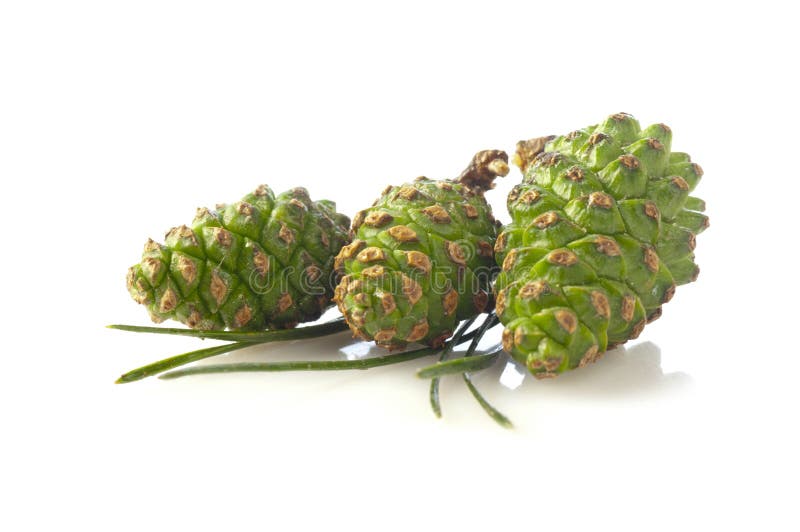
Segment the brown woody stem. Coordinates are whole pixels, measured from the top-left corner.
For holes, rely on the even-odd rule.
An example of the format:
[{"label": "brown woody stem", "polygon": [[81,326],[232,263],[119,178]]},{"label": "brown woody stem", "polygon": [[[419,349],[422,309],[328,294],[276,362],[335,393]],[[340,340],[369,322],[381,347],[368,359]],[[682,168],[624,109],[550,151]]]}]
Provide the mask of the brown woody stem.
[{"label": "brown woody stem", "polygon": [[494,179],[499,176],[504,176],[508,174],[509,170],[507,153],[501,150],[484,150],[475,154],[468,167],[459,176],[458,181],[468,187],[478,192],[482,192],[493,188],[494,184]]}]

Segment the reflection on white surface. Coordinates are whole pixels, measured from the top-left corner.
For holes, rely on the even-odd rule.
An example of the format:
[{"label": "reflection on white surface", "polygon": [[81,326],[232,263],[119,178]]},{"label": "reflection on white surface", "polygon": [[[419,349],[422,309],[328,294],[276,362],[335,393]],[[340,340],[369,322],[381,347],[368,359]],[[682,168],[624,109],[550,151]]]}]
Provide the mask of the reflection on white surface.
[{"label": "reflection on white surface", "polygon": [[513,390],[519,387],[523,382],[525,378],[525,373],[521,367],[512,360],[508,360],[505,365],[504,369],[499,379],[500,384],[501,384],[507,388]]},{"label": "reflection on white surface", "polygon": [[[611,399],[624,396],[669,392],[690,387],[693,381],[690,375],[682,372],[664,373],[661,367],[661,350],[656,344],[646,341],[628,347],[620,346],[608,352],[597,362],[588,366],[565,373],[554,379],[541,381],[529,378],[526,385],[521,387],[520,391],[562,395],[568,395],[574,398],[587,397],[594,399]],[[517,365],[513,360],[508,364]],[[519,370],[525,370],[519,365]]]},{"label": "reflection on white surface", "polygon": [[[597,362],[586,367],[567,372],[554,379],[540,380],[530,377],[527,369],[504,354],[492,368],[473,373],[473,381],[490,400],[507,401],[508,415],[514,417],[516,408],[523,408],[527,404],[543,405],[550,401],[562,405],[573,402],[624,401],[652,398],[661,395],[679,395],[693,384],[692,376],[682,372],[665,373],[661,366],[661,348],[652,342],[645,341],[615,348],[607,353]],[[269,376],[251,374],[235,380],[229,375],[217,378],[221,386],[229,385],[239,393],[246,389],[242,381],[252,382],[252,393],[262,397],[264,380],[269,378],[271,390],[279,397],[302,388],[304,401],[312,403],[321,397],[328,397],[332,386],[336,386],[343,394],[351,393],[357,402],[390,386],[416,394],[420,391],[413,387],[414,371],[435,362],[437,357],[426,358],[363,372],[329,372],[315,377],[308,373],[301,375],[277,374]],[[354,340],[344,333],[314,339],[255,347],[218,358],[201,361],[198,365],[231,362],[293,360],[354,360],[386,355],[387,351],[370,342]],[[474,406],[472,397],[458,384],[459,379],[445,378],[442,382],[442,399],[451,415],[457,411],[470,412]],[[481,342],[480,352],[490,352],[498,348],[494,342]],[[187,379],[184,385],[205,385],[206,378]],[[398,391],[404,405],[410,399]],[[451,357],[463,356],[464,345],[461,350]],[[430,414],[424,409],[420,409],[421,416]],[[380,380],[373,378],[376,373],[382,374]]]},{"label": "reflection on white surface", "polygon": [[347,360],[354,360],[363,358],[370,354],[375,344],[360,341],[355,343],[344,346],[338,350],[344,354]]}]

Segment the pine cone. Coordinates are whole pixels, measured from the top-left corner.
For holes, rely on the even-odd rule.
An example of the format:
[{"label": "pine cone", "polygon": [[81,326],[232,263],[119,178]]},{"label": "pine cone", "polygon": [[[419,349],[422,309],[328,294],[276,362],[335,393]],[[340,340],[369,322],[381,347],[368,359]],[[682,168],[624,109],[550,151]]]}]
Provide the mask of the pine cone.
[{"label": "pine cone", "polygon": [[483,195],[497,175],[506,175],[508,158],[504,152],[491,150],[478,153],[458,180],[435,181],[422,177],[411,183],[387,187],[371,208],[359,212],[352,223],[353,242],[342,249],[336,260],[336,268],[343,276],[334,298],[355,335],[389,349],[399,349],[412,341],[439,347],[452,334],[457,323],[487,310],[490,306],[490,284],[497,270],[492,254],[498,226]]},{"label": "pine cone", "polygon": [[695,236],[709,225],[702,201],[688,196],[702,176],[702,171],[685,153],[671,152],[672,130],[660,123],[641,130],[637,120],[621,112],[596,125],[558,137],[547,137],[519,142],[515,162],[523,169],[524,181],[509,194],[508,207],[513,220],[496,240],[496,260],[503,267],[496,283],[497,297],[496,312],[505,326],[503,348],[541,379],[593,362],[608,348],[638,336],[646,323],[660,317],[662,305],[672,299],[676,286],[695,280],[699,271],[694,261]]},{"label": "pine cone", "polygon": [[165,245],[150,240],[146,243],[141,262],[130,268],[127,277],[128,290],[136,302],[146,305],[154,322],[174,319],[196,329],[256,330],[266,328],[291,328],[300,322],[316,320],[329,305],[336,280],[333,265],[335,255],[349,240],[347,234],[348,218],[335,212],[335,203],[324,200],[313,202],[304,188],[295,188],[276,197],[268,186],[262,185],[237,203],[218,206],[216,210],[199,209],[191,227],[185,225],[171,229],[166,235]]}]

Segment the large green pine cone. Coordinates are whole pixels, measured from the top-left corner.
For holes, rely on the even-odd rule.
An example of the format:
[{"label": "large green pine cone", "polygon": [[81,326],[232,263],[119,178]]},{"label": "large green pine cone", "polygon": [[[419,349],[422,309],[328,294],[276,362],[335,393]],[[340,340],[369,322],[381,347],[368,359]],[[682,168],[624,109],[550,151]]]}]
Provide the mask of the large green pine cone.
[{"label": "large green pine cone", "polygon": [[150,240],[146,243],[141,262],[130,268],[127,277],[128,290],[135,301],[145,305],[156,323],[172,318],[196,329],[258,330],[265,328],[291,328],[300,322],[316,320],[330,304],[336,279],[333,265],[336,254],[350,240],[347,233],[349,218],[335,211],[335,203],[325,200],[313,202],[304,188],[296,188],[275,196],[268,186],[262,185],[237,203],[218,206],[216,210],[199,209],[191,227],[185,225],[170,229],[163,245]]},{"label": "large green pine cone", "polygon": [[337,258],[337,268],[343,276],[334,297],[355,336],[389,349],[399,349],[412,341],[439,347],[452,334],[458,322],[483,312],[489,307],[491,282],[497,270],[493,255],[493,247],[499,227],[483,195],[483,189],[490,188],[493,177],[507,174],[507,154],[488,150],[478,154],[460,180],[435,181],[422,177],[411,183],[387,187],[372,207],[358,213],[353,222],[351,244],[343,248]]},{"label": "large green pine cone", "polygon": [[661,306],[672,298],[676,286],[695,280],[699,271],[694,261],[695,236],[709,225],[702,200],[688,196],[702,176],[702,170],[685,153],[671,152],[671,130],[661,123],[642,129],[632,116],[622,113],[610,116],[602,123],[561,136],[536,139],[519,143],[515,161],[524,171],[524,181],[509,194],[508,207],[513,220],[496,240],[496,260],[503,268],[496,281],[497,301],[496,310],[504,326],[503,348],[539,378],[547,378],[594,361],[609,348],[637,337],[647,323],[661,316]]}]

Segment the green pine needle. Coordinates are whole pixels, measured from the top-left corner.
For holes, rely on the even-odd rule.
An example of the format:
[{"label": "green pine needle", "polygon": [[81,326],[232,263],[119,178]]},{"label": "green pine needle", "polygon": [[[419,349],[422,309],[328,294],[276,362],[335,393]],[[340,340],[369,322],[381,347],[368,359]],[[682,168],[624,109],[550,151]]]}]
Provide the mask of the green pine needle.
[{"label": "green pine needle", "polygon": [[434,414],[437,418],[441,418],[442,416],[440,397],[439,390],[439,386],[440,378],[435,378],[431,380],[429,392],[429,401]]},{"label": "green pine needle", "polygon": [[[426,347],[406,352],[356,360],[320,361],[309,361],[265,362],[207,365],[209,366],[197,366],[167,373],[158,377],[164,379],[172,379],[192,375],[201,374],[247,372],[320,371],[353,370],[359,370],[405,362],[438,353],[439,349]],[[457,343],[464,343],[473,339],[476,330],[463,335]],[[445,344],[445,348],[455,343],[451,340]],[[248,343],[241,346],[256,345],[256,343]],[[241,347],[234,347],[229,350],[238,349]],[[227,344],[230,346],[239,344]]]},{"label": "green pine needle", "polygon": [[[455,346],[461,343],[462,336],[471,326],[477,318],[477,315],[464,322],[456,332],[452,340],[446,345],[439,358],[439,362],[445,361]],[[439,378],[433,378],[430,385],[429,398],[430,404],[433,411],[437,418],[442,418],[441,407],[439,392]]]},{"label": "green pine needle", "polygon": [[162,334],[194,337],[204,339],[211,339],[240,342],[262,343],[313,338],[336,333],[347,330],[347,326],[343,318],[339,318],[317,325],[281,330],[255,331],[207,331],[191,329],[141,326],[119,324],[107,325],[108,328],[130,332]]},{"label": "green pine needle", "polygon": [[[499,320],[494,312],[488,315],[479,328],[467,334],[460,340],[465,341],[470,335],[473,337],[472,342],[468,349],[467,354],[472,356],[483,336],[488,330],[499,322]],[[439,389],[440,383],[440,377],[434,376],[431,381],[429,396],[431,407],[437,418],[442,418]],[[439,360],[440,363],[444,363],[451,350],[443,352]],[[469,327],[475,319],[474,317],[460,332]]]},{"label": "green pine needle", "polygon": [[251,346],[258,344],[251,342],[236,342],[189,352],[146,365],[123,374],[116,382],[118,384],[128,383],[140,380],[157,374],[167,370],[193,362]]},{"label": "green pine needle", "polygon": [[477,371],[491,367],[497,361],[502,349],[490,353],[460,358],[437,363],[418,370],[417,376],[421,378],[434,378],[446,375]]},{"label": "green pine needle", "polygon": [[495,313],[491,313],[486,318],[479,328],[468,349],[465,355],[467,357],[472,356],[481,340],[487,331],[499,323],[499,319]]},{"label": "green pine needle", "polygon": [[493,313],[488,316],[477,330],[473,331],[474,337],[464,357],[448,361],[443,360],[438,363],[419,370],[417,375],[422,378],[433,378],[431,386],[431,405],[438,417],[442,417],[439,404],[438,383],[439,377],[449,374],[461,373],[464,381],[472,395],[488,415],[496,422],[504,428],[513,428],[512,422],[487,401],[472,382],[469,372],[485,369],[492,366],[504,351],[500,349],[486,354],[474,355],[478,345],[485,333],[499,322],[497,316]]},{"label": "green pine needle", "polygon": [[326,371],[349,370],[364,370],[376,367],[400,363],[428,356],[436,352],[434,348],[423,348],[402,353],[355,360],[321,361],[300,361],[278,362],[271,363],[267,362],[260,362],[196,366],[177,370],[159,376],[160,379],[172,379],[192,375],[242,372],[275,372],[298,371]]},{"label": "green pine needle", "polygon": [[[496,422],[504,428],[513,428],[513,425],[509,419],[495,408],[485,399],[472,382],[469,372],[464,372],[462,378],[473,396],[488,415]],[[474,353],[482,337],[490,328],[499,323],[499,319],[493,312],[482,324],[477,334],[470,345],[465,355],[465,359],[474,358],[479,358]],[[486,355],[478,355],[481,356],[489,356],[494,355],[494,360],[487,367],[491,366],[504,350],[500,349]]]},{"label": "green pine needle", "polygon": [[468,373],[463,373],[463,379],[473,396],[490,417],[501,426],[508,429],[512,429],[513,425],[509,418],[508,418],[491,405],[480,393],[472,382]]},{"label": "green pine needle", "polygon": [[206,331],[177,328],[146,327],[127,325],[109,325],[108,328],[132,332],[178,335],[205,339],[228,340],[234,343],[193,351],[172,357],[135,369],[124,374],[115,382],[119,384],[137,381],[186,364],[242,348],[247,346],[273,342],[315,338],[340,332],[348,328],[342,317],[322,324],[292,329],[248,332],[222,331]]},{"label": "green pine needle", "polygon": [[[252,332],[208,331],[174,328],[145,327],[126,325],[108,325],[109,328],[126,331],[187,336],[204,339],[231,340],[226,344],[188,352],[137,368],[122,375],[116,382],[125,383],[137,381],[186,364],[263,343],[318,337],[343,331],[348,328],[342,318],[318,325],[286,330]],[[480,393],[471,381],[468,372],[487,368],[495,363],[502,350],[480,355],[473,355],[484,333],[499,322],[492,312],[477,329],[466,333],[476,318],[466,321],[441,351],[440,362],[422,369],[417,373],[420,377],[431,378],[430,401],[435,414],[441,418],[441,408],[439,398],[439,377],[447,374],[460,373],[473,396],[492,419],[505,428],[514,427],[509,419],[493,407]],[[208,365],[181,369],[160,375],[160,379],[173,379],[191,375],[240,372],[332,371],[349,370],[362,370],[410,361],[437,353],[437,349],[427,347],[401,353],[356,360],[264,362]],[[455,346],[471,341],[464,358],[449,361],[445,360]]]}]

